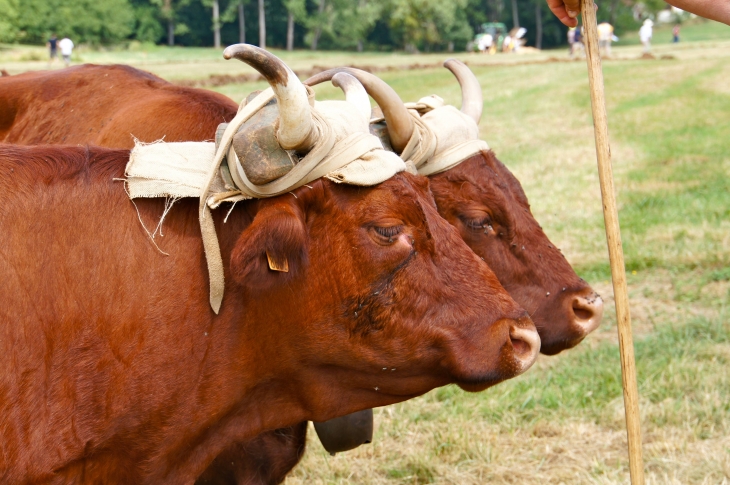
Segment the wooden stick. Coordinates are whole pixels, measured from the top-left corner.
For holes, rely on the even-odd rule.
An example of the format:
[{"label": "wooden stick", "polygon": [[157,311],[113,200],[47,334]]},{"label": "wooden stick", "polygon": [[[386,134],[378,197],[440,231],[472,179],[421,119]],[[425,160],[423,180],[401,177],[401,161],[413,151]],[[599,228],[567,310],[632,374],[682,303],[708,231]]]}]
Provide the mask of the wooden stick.
[{"label": "wooden stick", "polygon": [[644,485],[644,479],[637,381],[624,260],[612,172],[603,78],[599,51],[596,12],[593,0],[581,0],[581,6],[587,59],[599,176],[603,205],[604,218],[614,292],[621,360],[623,392],[628,443],[630,473],[632,485]]}]

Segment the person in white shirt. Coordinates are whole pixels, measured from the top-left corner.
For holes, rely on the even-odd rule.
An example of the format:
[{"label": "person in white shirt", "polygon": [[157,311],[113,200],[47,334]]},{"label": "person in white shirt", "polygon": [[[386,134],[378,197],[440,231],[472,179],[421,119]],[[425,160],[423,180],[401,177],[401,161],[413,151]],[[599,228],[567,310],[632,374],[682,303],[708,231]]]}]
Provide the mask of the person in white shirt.
[{"label": "person in white shirt", "polygon": [[599,38],[599,50],[602,56],[611,57],[611,41],[612,43],[614,29],[612,25],[607,22],[602,22],[597,25],[597,29]]},{"label": "person in white shirt", "polygon": [[492,35],[487,33],[488,34],[483,34],[480,38],[478,42],[478,48],[481,53],[485,53],[491,51],[492,43],[493,43],[493,39]]},{"label": "person in white shirt", "polygon": [[639,31],[639,36],[642,43],[644,47],[644,53],[649,53],[651,50],[651,42],[653,31],[653,22],[649,19],[645,19],[643,24]]},{"label": "person in white shirt", "polygon": [[59,43],[59,47],[61,51],[65,66],[68,67],[70,63],[72,52],[74,47],[74,43],[67,37],[64,37]]}]

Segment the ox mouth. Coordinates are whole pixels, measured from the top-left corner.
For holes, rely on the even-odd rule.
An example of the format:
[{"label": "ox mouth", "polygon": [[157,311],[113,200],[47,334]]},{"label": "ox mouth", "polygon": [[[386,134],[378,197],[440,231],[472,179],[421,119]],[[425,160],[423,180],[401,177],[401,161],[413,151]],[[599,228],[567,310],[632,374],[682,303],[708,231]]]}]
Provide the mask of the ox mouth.
[{"label": "ox mouth", "polygon": [[571,340],[563,340],[550,343],[546,343],[543,340],[543,344],[540,353],[549,356],[553,356],[558,354],[563,351],[568,350],[576,346],[584,340],[585,336],[584,336]]},{"label": "ox mouth", "polygon": [[560,300],[546,302],[535,310],[533,317],[542,341],[541,354],[552,356],[581,344],[585,337],[598,328],[602,320],[603,312],[603,299],[589,287],[569,291],[561,296]]},{"label": "ox mouth", "polygon": [[477,376],[465,376],[457,381],[457,385],[464,390],[470,392],[479,392],[508,379],[518,376],[528,370],[536,361],[541,349],[541,340],[531,320],[527,316],[509,322],[509,335],[500,352],[499,363],[493,370]]}]

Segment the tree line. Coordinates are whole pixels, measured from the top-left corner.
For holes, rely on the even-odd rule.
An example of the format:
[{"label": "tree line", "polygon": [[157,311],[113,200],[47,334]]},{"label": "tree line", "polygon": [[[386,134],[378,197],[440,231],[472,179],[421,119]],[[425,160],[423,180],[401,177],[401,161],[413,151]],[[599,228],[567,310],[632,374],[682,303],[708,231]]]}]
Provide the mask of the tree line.
[{"label": "tree line", "polygon": [[[191,46],[219,46],[240,42],[285,49],[390,50],[406,50],[411,52],[464,50],[485,22],[503,22],[508,29],[518,26],[527,28],[527,44],[543,48],[565,44],[566,29],[548,10],[545,0],[0,0],[0,42],[43,44],[52,33],[70,37],[78,44],[115,45],[135,41],[146,43]],[[666,6],[663,0],[604,0],[599,11],[599,20],[612,22],[620,35],[622,29],[635,29],[638,15],[649,15]]]}]

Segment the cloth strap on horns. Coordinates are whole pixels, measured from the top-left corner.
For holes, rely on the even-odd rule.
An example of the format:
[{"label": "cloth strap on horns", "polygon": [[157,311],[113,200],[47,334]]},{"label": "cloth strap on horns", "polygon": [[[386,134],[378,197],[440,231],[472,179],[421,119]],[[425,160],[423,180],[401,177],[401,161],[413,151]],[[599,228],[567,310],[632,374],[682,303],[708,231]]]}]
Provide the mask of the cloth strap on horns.
[{"label": "cloth strap on horns", "polygon": [[[299,161],[290,172],[275,180],[261,185],[253,184],[247,177],[239,159],[232,148],[232,141],[240,126],[274,98],[273,90],[269,87],[241,108],[225,130],[218,146],[203,189],[200,195],[199,217],[210,282],[210,304],[215,313],[219,312],[224,292],[224,275],[222,258],[211,211],[224,202],[234,202],[246,199],[272,197],[289,192],[321,177],[325,177],[335,182],[355,185],[370,186],[383,182],[397,173],[406,169],[405,163],[393,153],[385,151],[379,139],[371,134],[358,132],[351,133],[338,140],[326,117],[316,107],[312,109],[313,123],[317,141],[308,154]],[[224,192],[211,190],[217,180],[224,158],[226,158],[232,181],[235,186]]]},{"label": "cloth strap on horns", "polygon": [[[415,103],[404,103],[413,119],[414,125],[413,133],[406,146],[400,155],[403,160],[413,163],[419,174],[426,176],[443,172],[452,168],[468,158],[484,150],[489,150],[489,146],[485,141],[470,137],[463,132],[453,131],[445,137],[443,133],[448,131],[432,125],[439,123],[455,126],[474,124],[477,132],[475,122],[452,106],[445,105],[442,99],[437,96],[428,96]],[[438,111],[440,120],[426,120],[423,116],[434,110]],[[382,121],[382,117],[370,122]]]}]

